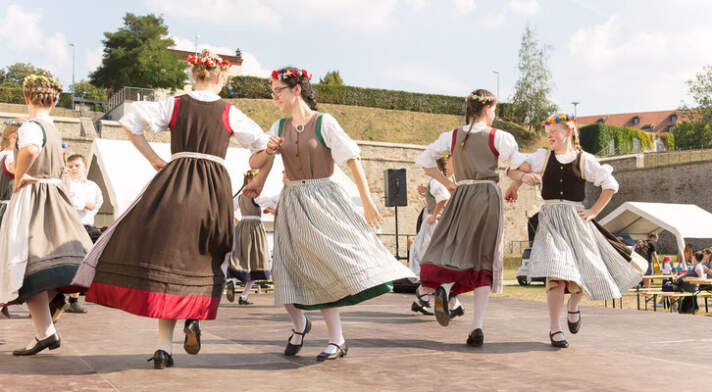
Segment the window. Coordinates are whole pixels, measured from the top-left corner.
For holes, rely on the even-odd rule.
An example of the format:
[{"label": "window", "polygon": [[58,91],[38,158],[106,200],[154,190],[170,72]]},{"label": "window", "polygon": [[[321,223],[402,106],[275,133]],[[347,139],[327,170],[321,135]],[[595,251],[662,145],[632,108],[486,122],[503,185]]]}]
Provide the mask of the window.
[{"label": "window", "polygon": [[599,118],[596,122],[601,124],[605,123],[605,120],[603,118]]},{"label": "window", "polygon": [[634,116],[636,117],[633,117],[632,121],[633,125],[638,125],[640,122],[640,117],[638,116]]},{"label": "window", "polygon": [[677,122],[678,118],[677,114],[672,114],[670,117],[671,122],[674,124]]},{"label": "window", "polygon": [[642,130],[646,132],[651,132],[652,130],[651,126],[647,125],[643,127]]},{"label": "window", "polygon": [[667,132],[673,133],[674,131],[674,126],[669,126],[667,130]]}]

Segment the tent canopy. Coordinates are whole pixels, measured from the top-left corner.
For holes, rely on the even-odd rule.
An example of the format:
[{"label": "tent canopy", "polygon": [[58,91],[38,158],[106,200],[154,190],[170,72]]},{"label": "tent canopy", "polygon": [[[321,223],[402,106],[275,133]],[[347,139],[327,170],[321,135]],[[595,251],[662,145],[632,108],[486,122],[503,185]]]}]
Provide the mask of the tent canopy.
[{"label": "tent canopy", "polygon": [[[97,218],[97,226],[108,225],[120,216],[130,205],[153,177],[156,172],[148,162],[128,140],[95,139],[92,145],[89,160],[90,164],[88,178],[100,185],[105,201]],[[250,156],[249,150],[241,148],[229,148],[226,157],[226,166],[230,174],[233,192],[237,191],[242,186],[243,175],[249,168],[248,160]],[[278,194],[281,190],[283,165],[281,156],[277,155],[262,193],[264,197]],[[332,176],[332,180],[341,185],[354,203],[360,208],[361,202],[357,187],[337,165]],[[170,143],[150,143],[151,146],[162,159],[170,161]],[[269,230],[274,217],[267,213],[263,218],[267,225]],[[235,215],[239,217],[239,210]]]},{"label": "tent canopy", "polygon": [[712,226],[699,223],[712,221],[712,214],[696,205],[689,204],[656,203],[636,202],[625,202],[598,222],[612,233],[619,235],[629,235],[633,240],[646,239],[649,233],[659,233],[665,229],[675,235],[679,252],[682,254],[685,246],[685,238],[693,238],[700,239],[712,238]]}]

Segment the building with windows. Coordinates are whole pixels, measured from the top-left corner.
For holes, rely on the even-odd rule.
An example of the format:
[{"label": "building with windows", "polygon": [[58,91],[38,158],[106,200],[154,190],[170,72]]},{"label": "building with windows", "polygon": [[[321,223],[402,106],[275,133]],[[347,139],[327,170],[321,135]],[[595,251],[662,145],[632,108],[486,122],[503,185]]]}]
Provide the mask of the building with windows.
[{"label": "building with windows", "polygon": [[651,133],[674,132],[675,125],[678,121],[683,120],[684,114],[681,110],[668,110],[664,111],[640,112],[632,113],[610,114],[605,114],[589,116],[581,116],[577,118],[576,122],[579,127],[595,123],[600,123],[617,126],[633,128],[639,129]]}]

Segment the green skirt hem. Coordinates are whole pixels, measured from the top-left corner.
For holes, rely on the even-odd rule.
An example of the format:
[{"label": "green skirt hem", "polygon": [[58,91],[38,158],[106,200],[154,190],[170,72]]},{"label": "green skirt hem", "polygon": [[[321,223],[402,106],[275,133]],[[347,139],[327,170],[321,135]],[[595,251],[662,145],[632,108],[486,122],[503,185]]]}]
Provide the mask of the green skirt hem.
[{"label": "green skirt hem", "polygon": [[311,305],[293,304],[296,308],[304,310],[315,310],[354,305],[390,292],[393,290],[393,282],[390,282],[372,287],[353,295],[348,296],[336,301],[328,303]]}]

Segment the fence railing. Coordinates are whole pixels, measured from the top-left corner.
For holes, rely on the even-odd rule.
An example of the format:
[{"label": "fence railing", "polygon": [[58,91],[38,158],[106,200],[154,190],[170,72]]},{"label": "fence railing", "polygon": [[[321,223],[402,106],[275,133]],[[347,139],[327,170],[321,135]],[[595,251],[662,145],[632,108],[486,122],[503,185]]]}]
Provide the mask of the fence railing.
[{"label": "fence railing", "polygon": [[108,113],[115,108],[125,102],[144,101],[157,101],[157,93],[154,89],[131,87],[124,87],[109,98],[106,107],[106,113]]},{"label": "fence railing", "polygon": [[531,243],[527,240],[528,241],[510,241],[504,249],[505,253],[512,254],[522,254],[524,250],[530,247],[531,247]]},{"label": "fence railing", "polygon": [[675,150],[671,151],[646,153],[644,156],[644,167],[650,167],[665,166],[673,164],[708,160],[712,160],[712,147],[708,146],[701,146],[688,149]]}]

